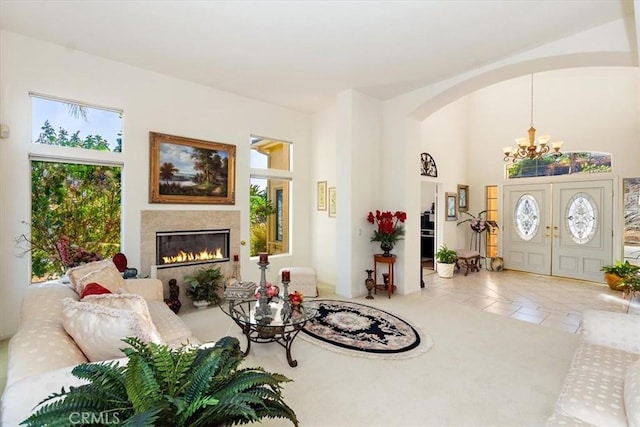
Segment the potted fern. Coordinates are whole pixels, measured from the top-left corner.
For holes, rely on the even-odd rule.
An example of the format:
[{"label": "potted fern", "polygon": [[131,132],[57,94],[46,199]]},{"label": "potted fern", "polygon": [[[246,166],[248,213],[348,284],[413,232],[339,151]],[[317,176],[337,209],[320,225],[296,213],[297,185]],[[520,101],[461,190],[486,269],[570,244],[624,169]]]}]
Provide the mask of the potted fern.
[{"label": "potted fern", "polygon": [[88,414],[100,424],[106,423],[141,426],[165,426],[169,427],[196,426],[222,426],[255,422],[265,418],[283,418],[298,426],[298,420],[293,410],[284,402],[281,392],[281,384],[291,381],[281,374],[267,372],[260,368],[238,368],[244,356],[235,337],[224,337],[208,348],[186,346],[174,351],[165,345],[145,344],[137,338],[127,338],[122,341],[132,346],[122,350],[129,358],[126,365],[122,366],[115,361],[83,364],[73,368],[73,375],[88,382],[78,387],[62,388],[61,392],[52,394],[39,404],[35,412],[20,424],[33,427],[38,426],[69,425],[70,420],[78,419],[78,414]]},{"label": "potted fern", "polygon": [[457,261],[457,253],[454,249],[449,249],[446,245],[442,245],[436,253],[435,257],[438,263],[437,268],[438,273],[440,277],[447,278],[453,277],[453,275],[456,259]]},{"label": "potted fern", "polygon": [[219,267],[213,268],[202,268],[198,270],[193,274],[184,276],[183,281],[186,295],[193,301],[194,306],[200,308],[204,308],[212,303],[217,304],[222,300],[218,290],[221,289],[224,277]]}]

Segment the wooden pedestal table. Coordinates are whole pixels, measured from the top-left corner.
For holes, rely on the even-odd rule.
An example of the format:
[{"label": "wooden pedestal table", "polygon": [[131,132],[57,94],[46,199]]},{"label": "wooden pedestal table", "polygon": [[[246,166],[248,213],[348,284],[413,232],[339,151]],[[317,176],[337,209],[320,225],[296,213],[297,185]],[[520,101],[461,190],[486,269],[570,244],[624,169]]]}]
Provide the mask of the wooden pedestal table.
[{"label": "wooden pedestal table", "polygon": [[376,294],[378,289],[382,290],[386,290],[388,294],[389,299],[395,290],[394,279],[394,265],[396,261],[396,255],[392,255],[388,257],[383,256],[383,254],[374,254],[374,277],[377,282],[377,264],[380,263],[387,264],[388,268],[388,283],[381,283],[383,284],[376,283],[375,290]]}]

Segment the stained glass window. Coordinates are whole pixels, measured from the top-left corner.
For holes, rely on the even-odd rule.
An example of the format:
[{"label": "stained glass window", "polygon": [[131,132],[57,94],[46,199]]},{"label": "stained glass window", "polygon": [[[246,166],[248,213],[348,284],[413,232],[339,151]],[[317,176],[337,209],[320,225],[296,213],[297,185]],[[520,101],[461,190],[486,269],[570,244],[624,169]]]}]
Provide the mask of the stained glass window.
[{"label": "stained glass window", "polygon": [[528,241],[532,239],[538,231],[540,224],[540,209],[538,203],[532,195],[526,194],[520,197],[516,204],[514,213],[515,223],[515,229],[519,237],[524,240]]},{"label": "stained glass window", "polygon": [[573,241],[578,244],[585,244],[592,240],[597,230],[597,209],[595,204],[587,193],[577,193],[571,199],[567,205],[566,212],[566,224],[570,235]]}]

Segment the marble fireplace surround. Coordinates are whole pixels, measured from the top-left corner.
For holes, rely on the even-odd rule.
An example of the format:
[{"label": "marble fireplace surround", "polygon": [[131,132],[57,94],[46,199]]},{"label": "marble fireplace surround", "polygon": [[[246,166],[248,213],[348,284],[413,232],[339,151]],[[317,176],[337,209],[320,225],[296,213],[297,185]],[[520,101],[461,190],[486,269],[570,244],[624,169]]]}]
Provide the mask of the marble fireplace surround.
[{"label": "marble fireplace surround", "polygon": [[[141,212],[141,260],[140,273],[145,276],[150,274],[151,267],[156,261],[156,231],[175,231],[215,229],[230,229],[229,255],[232,260],[234,254],[240,254],[240,210],[200,210],[196,211],[184,210],[146,210]],[[180,298],[184,307],[190,305],[190,300],[185,296],[182,281],[184,275],[191,274],[196,270],[205,267],[219,266],[226,277],[231,274],[232,262],[217,262],[158,269],[156,277],[162,281],[164,286],[164,295],[168,298],[168,284],[170,279],[176,279],[180,289]]]}]

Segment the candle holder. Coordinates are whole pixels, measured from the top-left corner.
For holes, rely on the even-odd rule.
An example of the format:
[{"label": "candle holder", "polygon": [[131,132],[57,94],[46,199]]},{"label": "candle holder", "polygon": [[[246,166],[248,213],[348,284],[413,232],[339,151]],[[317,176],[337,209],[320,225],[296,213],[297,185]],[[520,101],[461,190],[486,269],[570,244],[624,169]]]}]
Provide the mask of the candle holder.
[{"label": "candle holder", "polygon": [[241,272],[239,259],[238,255],[234,255],[233,262],[232,272],[232,276],[231,277],[235,279],[239,282],[242,282],[241,277]]},{"label": "candle holder", "polygon": [[261,271],[261,276],[259,285],[258,289],[259,295],[258,301],[255,308],[255,316],[257,320],[261,320],[272,316],[270,305],[269,307],[269,297],[267,296],[266,281],[266,270],[269,263],[267,259],[264,263],[261,256],[261,260],[257,263]]},{"label": "candle holder", "polygon": [[288,320],[291,314],[292,310],[291,308],[291,304],[289,300],[289,295],[288,288],[290,281],[288,280],[284,280],[282,281],[283,289],[283,299],[282,316],[284,321]]}]

